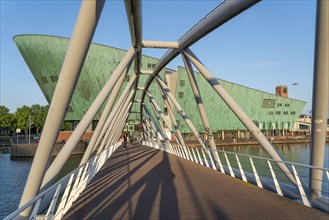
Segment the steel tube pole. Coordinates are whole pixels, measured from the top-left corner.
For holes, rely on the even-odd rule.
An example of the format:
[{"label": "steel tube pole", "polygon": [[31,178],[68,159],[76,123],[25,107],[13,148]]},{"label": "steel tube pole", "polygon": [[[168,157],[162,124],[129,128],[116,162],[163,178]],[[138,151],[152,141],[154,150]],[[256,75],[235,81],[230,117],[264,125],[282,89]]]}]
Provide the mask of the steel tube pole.
[{"label": "steel tube pole", "polygon": [[[33,198],[38,193],[48,165],[51,155],[59,133],[68,107],[86,56],[99,19],[105,2],[104,0],[97,1],[95,0],[86,0],[82,2],[80,10],[68,49],[50,105],[43,131],[32,165],[20,202],[19,206],[21,206]],[[27,216],[31,211],[31,207],[22,213],[22,216]]]},{"label": "steel tube pole", "polygon": [[148,92],[147,94],[149,97],[149,99],[151,103],[154,107],[156,112],[161,116],[161,118],[167,126],[169,130],[173,133],[174,133],[171,127],[171,126],[168,121],[165,117],[163,113],[158,105],[155,100],[153,96]]},{"label": "steel tube pole", "polygon": [[151,102],[151,107],[155,115],[159,126],[160,126],[161,130],[164,135],[165,139],[163,140],[168,140],[168,137],[163,125],[161,122],[160,117],[154,106],[153,106]]},{"label": "steel tube pole", "polygon": [[[135,91],[136,90],[132,89],[129,94],[128,97],[124,97],[127,95],[122,94],[120,98],[122,100],[118,100],[118,105],[116,106],[117,108],[112,111],[110,117],[109,117],[111,124],[110,122],[109,127],[110,128],[106,129],[106,132],[102,141],[97,152],[101,152],[106,144],[107,140],[113,129],[117,120],[121,114],[120,113],[128,111],[127,108],[129,102],[130,104],[131,99],[135,92]],[[126,87],[129,88],[131,87]],[[112,113],[113,111],[113,115]]]},{"label": "steel tube pole", "polygon": [[87,162],[90,157],[91,154],[94,150],[94,146],[105,123],[105,122],[109,115],[115,100],[124,82],[126,76],[130,67],[130,63],[126,69],[125,68],[125,73],[122,73],[118,81],[115,85],[105,106],[101,116],[97,124],[95,131],[94,131],[87,148],[80,163],[80,165],[81,165]]},{"label": "steel tube pole", "polygon": [[[252,134],[269,155],[274,159],[280,161],[284,160],[283,156],[278,152],[276,148],[271,145],[271,144],[262,133],[258,128],[241,108],[226,91],[220,84],[216,78],[212,76],[212,75],[200,61],[196,57],[189,49],[183,52],[189,60],[190,60],[216,92],[223,100],[232,111],[245,126]],[[276,163],[280,168],[286,175],[292,183],[296,185],[296,181],[289,168],[283,163]]]},{"label": "steel tube pole", "polygon": [[[157,123],[155,123],[155,120],[152,115],[150,111],[146,105],[147,104],[142,103],[143,106],[146,112],[150,119],[151,123],[151,124],[153,128],[156,132],[155,134],[157,139],[158,134],[157,136],[157,133],[161,133],[160,134],[165,141],[165,137],[161,129]],[[156,129],[154,127],[155,125]],[[153,121],[153,125],[152,123]]]},{"label": "steel tube pole", "polygon": [[206,134],[208,138],[210,146],[213,151],[211,151],[211,152],[213,159],[217,162],[216,167],[219,168],[219,164],[218,157],[215,157],[214,154],[217,154],[217,150],[212,131],[206,112],[205,108],[197,82],[192,66],[190,62],[183,53],[182,58],[185,66],[190,83],[195,99],[203,125],[205,130],[204,131]]},{"label": "steel tube pole", "polygon": [[136,82],[137,77],[136,74],[133,74],[126,86],[117,102],[116,103],[104,125],[104,127],[101,132],[97,141],[96,140],[95,148],[98,146],[101,141],[102,138],[107,130],[110,129],[109,127],[111,123],[111,121],[118,110],[124,103],[128,94],[128,93],[133,86],[134,82],[135,84]]},{"label": "steel tube pole", "polygon": [[183,148],[186,154],[188,159],[191,158],[191,154],[189,152],[187,148],[181,132],[178,125],[176,120],[171,106],[167,98],[167,96],[163,90],[161,86],[158,82],[159,88],[160,86],[160,91],[163,97],[165,104],[167,108],[167,111],[175,129],[179,143]]},{"label": "steel tube pole", "polygon": [[[315,41],[314,68],[313,84],[312,115],[311,140],[311,144],[310,165],[320,167],[324,167],[325,148],[327,128],[329,93],[329,20],[329,1],[325,0],[317,0],[317,9]],[[315,169],[310,169],[310,180],[309,184],[310,188],[311,198],[315,199],[321,196],[322,187],[323,171]]]},{"label": "steel tube pole", "polygon": [[214,166],[215,165],[214,162],[213,156],[210,152],[208,148],[208,147],[195,127],[191,121],[189,117],[172,94],[170,90],[158,75],[157,80],[165,92],[171,100],[177,109],[180,113],[182,117],[188,126],[199,142],[202,148],[204,148],[209,156],[212,163],[213,168],[216,169]]},{"label": "steel tube pole", "polygon": [[112,74],[110,78],[99,93],[90,107],[72,134],[46,172],[45,177],[42,184],[42,187],[46,186],[46,184],[51,183],[56,177],[64,165],[74,149],[76,145],[90,124],[92,120],[97,113],[106,98],[110,93],[122,73],[127,67],[133,58],[135,54],[135,49],[131,46],[122,60]]},{"label": "steel tube pole", "polygon": [[[177,143],[181,148],[182,146],[179,142],[175,132],[172,129],[170,124],[166,118],[158,105],[155,100],[153,96],[148,92],[147,93],[148,97],[149,95],[149,99],[154,109],[154,111],[156,114],[161,116],[161,118],[167,126],[170,131],[173,136],[174,134]],[[164,128],[164,131],[163,131],[166,136],[166,138],[165,142],[169,145],[171,145],[171,141],[168,137],[166,132]],[[184,157],[185,159],[185,155],[181,155]],[[160,121],[159,122],[160,124]]]},{"label": "steel tube pole", "polygon": [[111,134],[109,136],[109,141],[110,143],[115,141],[115,136],[116,132],[122,125],[122,129],[119,129],[120,131],[118,132],[121,132],[124,127],[124,123],[125,124],[127,119],[125,117],[126,114],[130,115],[129,114],[129,108],[130,108],[132,104],[131,100],[134,93],[132,90],[132,95],[127,100],[124,106],[122,111],[118,112],[117,116],[116,117],[113,125],[113,129],[109,130],[111,131]]},{"label": "steel tube pole", "polygon": [[[187,48],[211,32],[223,24],[236,16],[249,8],[261,0],[245,0],[243,1],[226,1],[220,4],[220,6],[213,10],[208,16],[203,18],[192,28],[182,37],[178,41],[178,48],[168,50],[165,54],[159,61],[156,66],[152,75],[148,79],[145,86],[145,92],[147,91],[151,83],[161,70],[172,60],[181,53],[181,51]],[[144,92],[142,96],[142,102],[144,101],[146,93]],[[141,109],[142,112],[142,106]]]},{"label": "steel tube pole", "polygon": [[171,48],[178,48],[178,42],[174,42],[158,41],[149,41],[143,40],[142,43],[142,47],[149,48],[166,48],[164,49]]}]

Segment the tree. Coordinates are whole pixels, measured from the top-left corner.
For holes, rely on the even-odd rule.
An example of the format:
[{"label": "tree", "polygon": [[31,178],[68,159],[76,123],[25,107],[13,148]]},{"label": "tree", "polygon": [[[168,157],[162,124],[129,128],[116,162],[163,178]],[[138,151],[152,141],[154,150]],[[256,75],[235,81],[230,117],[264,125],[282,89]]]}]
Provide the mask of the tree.
[{"label": "tree", "polygon": [[36,129],[37,134],[39,134],[40,130],[43,128],[46,118],[48,111],[48,105],[46,106],[41,106],[37,104],[31,106],[31,118],[32,124],[31,122],[31,127]]},{"label": "tree", "polygon": [[31,114],[31,110],[28,106],[24,105],[23,107],[19,108],[17,108],[16,112],[17,124],[16,124],[18,129],[19,128],[25,131],[26,134],[26,129],[29,118]]},{"label": "tree", "polygon": [[14,130],[16,126],[16,118],[14,114],[9,112],[9,109],[6,107],[1,105],[0,108],[0,127],[8,127],[12,130]]},{"label": "tree", "polygon": [[63,131],[71,131],[72,129],[71,122],[64,121],[61,129]]}]

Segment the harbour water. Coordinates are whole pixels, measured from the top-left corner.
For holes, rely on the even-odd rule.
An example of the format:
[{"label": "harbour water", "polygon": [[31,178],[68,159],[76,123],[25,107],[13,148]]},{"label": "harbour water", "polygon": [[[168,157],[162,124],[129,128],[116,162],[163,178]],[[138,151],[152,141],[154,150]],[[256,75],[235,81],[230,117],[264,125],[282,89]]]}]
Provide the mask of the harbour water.
[{"label": "harbour water", "polygon": [[[16,209],[20,199],[32,162],[33,158],[10,158],[10,148],[0,148],[0,219],[2,219]],[[289,161],[304,164],[309,164],[310,147],[308,143],[302,144],[276,145],[278,149],[288,162]],[[268,157],[266,153],[262,148],[255,146],[238,146],[234,147],[228,147],[223,149],[226,151],[233,151],[238,153],[258,156],[263,157]],[[68,173],[76,167],[77,167],[82,156],[75,156],[70,158],[66,166],[65,172]],[[329,146],[327,142],[326,146],[325,157],[325,167],[329,168]]]},{"label": "harbour water", "polygon": [[[25,184],[30,168],[32,164],[33,158],[23,158],[21,157],[11,158],[10,151],[10,147],[1,147],[0,150],[0,219],[2,219],[8,215],[16,209],[20,200],[21,195],[24,189]],[[72,156],[67,163],[63,169],[66,174],[70,172],[78,166],[82,156]],[[60,173],[59,176],[64,176],[64,173]]]}]

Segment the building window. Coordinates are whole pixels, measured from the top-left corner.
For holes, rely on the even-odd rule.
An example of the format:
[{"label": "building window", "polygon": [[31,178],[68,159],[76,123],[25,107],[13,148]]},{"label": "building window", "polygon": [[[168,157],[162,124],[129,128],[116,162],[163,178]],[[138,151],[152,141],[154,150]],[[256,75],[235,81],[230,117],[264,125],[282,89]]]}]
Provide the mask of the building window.
[{"label": "building window", "polygon": [[165,74],[171,74],[173,72],[171,70],[167,70],[166,69]]},{"label": "building window", "polygon": [[276,115],[280,115],[282,113],[280,111],[276,111]]},{"label": "building window", "polygon": [[282,107],[282,103],[278,103],[277,106],[278,107]]},{"label": "building window", "polygon": [[263,99],[262,106],[262,108],[274,108],[275,106],[275,99]]},{"label": "building window", "polygon": [[50,77],[52,81],[52,82],[56,83],[58,80],[58,76],[54,75],[50,76]]},{"label": "building window", "polygon": [[180,98],[184,98],[184,92],[179,92],[178,97]]},{"label": "building window", "polygon": [[295,115],[296,113],[297,112],[293,111],[292,110],[291,115]]},{"label": "building window", "polygon": [[268,111],[270,112],[267,114],[272,115],[275,113],[273,111]]},{"label": "building window", "polygon": [[152,68],[155,68],[156,66],[156,64],[152,64]]},{"label": "building window", "polygon": [[150,68],[152,68],[152,64],[150,63],[148,63],[147,67]]},{"label": "building window", "polygon": [[43,84],[44,82],[45,84],[49,82],[48,81],[46,77],[42,77],[40,78]]},{"label": "building window", "polygon": [[70,105],[67,110],[67,112],[73,112],[73,109]]},{"label": "building window", "polygon": [[180,86],[185,86],[185,80],[180,80]]},{"label": "building window", "polygon": [[288,115],[288,111],[284,111],[283,113],[284,115]]},{"label": "building window", "polygon": [[285,107],[289,107],[291,105],[289,103],[285,103]]}]

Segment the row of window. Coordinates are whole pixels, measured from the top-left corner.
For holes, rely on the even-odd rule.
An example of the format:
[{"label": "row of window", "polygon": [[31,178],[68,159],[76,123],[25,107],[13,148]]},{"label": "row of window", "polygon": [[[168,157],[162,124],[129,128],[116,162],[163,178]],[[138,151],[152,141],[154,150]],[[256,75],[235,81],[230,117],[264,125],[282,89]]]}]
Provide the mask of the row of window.
[{"label": "row of window", "polygon": [[[285,107],[289,107],[291,105],[289,103],[285,103],[284,105]],[[277,103],[277,107],[282,107],[283,104],[281,103]]]},{"label": "row of window", "polygon": [[[266,129],[264,128],[273,129],[278,129],[280,127],[282,129],[287,129],[291,127],[291,123],[289,122],[280,122],[282,123],[276,122],[260,122],[254,121],[254,122],[259,129]],[[176,120],[178,126],[181,126],[181,122],[180,120]]]},{"label": "row of window", "polygon": [[[40,81],[44,84],[50,83],[49,82],[47,78],[48,77],[43,76],[38,79],[37,80],[39,84],[40,82]],[[58,76],[56,75],[51,75],[50,78],[52,82],[56,83],[58,80]]]},{"label": "row of window", "polygon": [[[275,108],[275,101],[277,100],[273,99],[263,99],[262,106],[262,108]],[[277,106],[278,107],[282,107],[283,105],[283,103],[277,103],[276,107]],[[285,103],[284,106],[285,107],[290,107],[290,104],[289,103]]]},{"label": "row of window", "polygon": [[[289,112],[287,111],[283,111],[283,115],[289,115]],[[290,113],[291,115],[295,115],[297,113],[295,111],[291,111]],[[268,114],[270,115],[274,115],[274,111],[269,111]],[[277,115],[281,115],[281,111],[276,111],[275,114]]]}]

